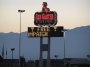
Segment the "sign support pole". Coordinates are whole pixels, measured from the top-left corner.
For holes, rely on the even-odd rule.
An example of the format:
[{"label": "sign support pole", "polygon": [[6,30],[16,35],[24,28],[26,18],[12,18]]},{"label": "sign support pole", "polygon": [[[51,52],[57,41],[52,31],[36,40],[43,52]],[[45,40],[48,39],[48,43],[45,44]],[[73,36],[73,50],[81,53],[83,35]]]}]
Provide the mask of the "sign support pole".
[{"label": "sign support pole", "polygon": [[47,67],[50,67],[50,37],[48,37],[48,51],[47,62]]},{"label": "sign support pole", "polygon": [[39,67],[43,67],[43,60],[42,57],[43,59],[42,54],[42,50],[41,46],[42,46],[43,39],[44,38],[40,37],[40,58],[39,63]]},{"label": "sign support pole", "polygon": [[[39,67],[43,67],[43,51],[47,51],[47,67],[50,67],[50,37],[46,37],[48,38],[48,42],[47,47],[48,45],[47,49],[45,46],[45,48],[41,47],[44,46],[43,41],[43,37],[40,37],[40,56]],[[47,50],[44,49],[46,48]]]}]

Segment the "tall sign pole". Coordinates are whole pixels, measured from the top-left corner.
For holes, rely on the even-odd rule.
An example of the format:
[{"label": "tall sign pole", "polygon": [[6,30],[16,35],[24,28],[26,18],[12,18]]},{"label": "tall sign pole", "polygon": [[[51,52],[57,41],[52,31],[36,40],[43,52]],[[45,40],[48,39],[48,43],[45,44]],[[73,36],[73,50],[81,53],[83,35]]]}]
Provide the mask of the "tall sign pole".
[{"label": "tall sign pole", "polygon": [[[47,51],[47,67],[50,67],[50,37],[48,37],[48,43],[45,48],[45,45],[41,44],[41,46],[44,46],[40,48],[41,55],[40,53],[41,57],[42,55],[42,52],[45,51]],[[47,6],[47,2],[43,2],[42,6],[43,4],[42,11],[43,12],[45,12],[46,13],[50,11],[49,7],[48,9]],[[44,66],[40,66],[43,64],[42,58],[42,56],[40,60],[42,63],[41,65],[39,66],[42,67]],[[46,25],[48,25],[49,28],[49,24],[47,24],[49,22],[47,21],[46,21]],[[42,38],[43,37],[39,38],[42,39]],[[42,40],[41,40],[42,42],[44,41]],[[43,19],[44,19],[44,18],[43,17]],[[48,17],[48,19],[49,19],[49,18]]]},{"label": "tall sign pole", "polygon": [[47,67],[50,67],[50,37],[48,37],[48,51],[47,62]]},{"label": "tall sign pole", "polygon": [[40,38],[40,54],[39,63],[39,67],[43,67],[43,62],[42,55],[42,51],[41,47],[42,47],[43,38],[41,36]]},{"label": "tall sign pole", "polygon": [[[47,67],[50,67],[50,38],[53,37],[63,37],[63,31],[62,33],[63,27],[61,26],[55,26],[57,23],[57,13],[54,11],[50,11],[50,10],[47,6],[47,2],[43,2],[42,6],[43,4],[42,11],[40,12],[36,12],[34,15],[34,23],[36,26],[40,26],[38,27],[28,27],[28,37],[40,37],[40,56],[39,63],[39,67],[43,67],[43,52],[46,51],[47,51]],[[43,38],[46,37],[47,37],[48,40],[46,41],[48,41],[47,44],[43,44]]]}]

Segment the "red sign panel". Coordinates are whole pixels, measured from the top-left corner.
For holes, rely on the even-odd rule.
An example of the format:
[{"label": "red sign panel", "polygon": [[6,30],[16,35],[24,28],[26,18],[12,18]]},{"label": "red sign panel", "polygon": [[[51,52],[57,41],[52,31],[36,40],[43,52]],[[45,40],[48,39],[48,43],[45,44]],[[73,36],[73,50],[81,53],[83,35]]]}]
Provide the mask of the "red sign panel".
[{"label": "red sign panel", "polygon": [[53,26],[57,24],[57,13],[53,11],[49,11],[51,12],[36,12],[34,16],[34,24],[37,26]]}]

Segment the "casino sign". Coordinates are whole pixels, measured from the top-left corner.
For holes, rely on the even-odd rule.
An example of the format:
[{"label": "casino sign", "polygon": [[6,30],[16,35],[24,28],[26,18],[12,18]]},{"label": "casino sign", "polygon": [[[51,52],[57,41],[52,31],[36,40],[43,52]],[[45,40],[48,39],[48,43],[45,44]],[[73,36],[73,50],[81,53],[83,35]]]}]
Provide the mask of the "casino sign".
[{"label": "casino sign", "polygon": [[34,15],[34,24],[37,26],[55,26],[57,23],[57,13],[54,11],[50,11],[48,12],[36,12]]}]

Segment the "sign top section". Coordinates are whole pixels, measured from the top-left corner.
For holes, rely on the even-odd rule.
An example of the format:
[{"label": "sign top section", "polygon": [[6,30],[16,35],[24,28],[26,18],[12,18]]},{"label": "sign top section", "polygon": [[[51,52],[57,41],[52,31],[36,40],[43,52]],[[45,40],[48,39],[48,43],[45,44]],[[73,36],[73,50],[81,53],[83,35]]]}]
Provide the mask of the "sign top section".
[{"label": "sign top section", "polygon": [[36,12],[34,16],[34,24],[37,26],[55,26],[57,23],[57,13],[55,12],[51,11],[49,12],[45,13],[47,12]]},{"label": "sign top section", "polygon": [[43,2],[42,7],[42,12],[49,12],[50,10],[51,9],[47,8],[47,4],[48,6],[47,2]]},{"label": "sign top section", "polygon": [[50,10],[47,6],[47,2],[43,2],[42,7],[42,11],[40,12],[36,12],[34,15],[34,24],[37,26],[55,26],[57,23],[57,13],[54,11],[50,11]]}]

